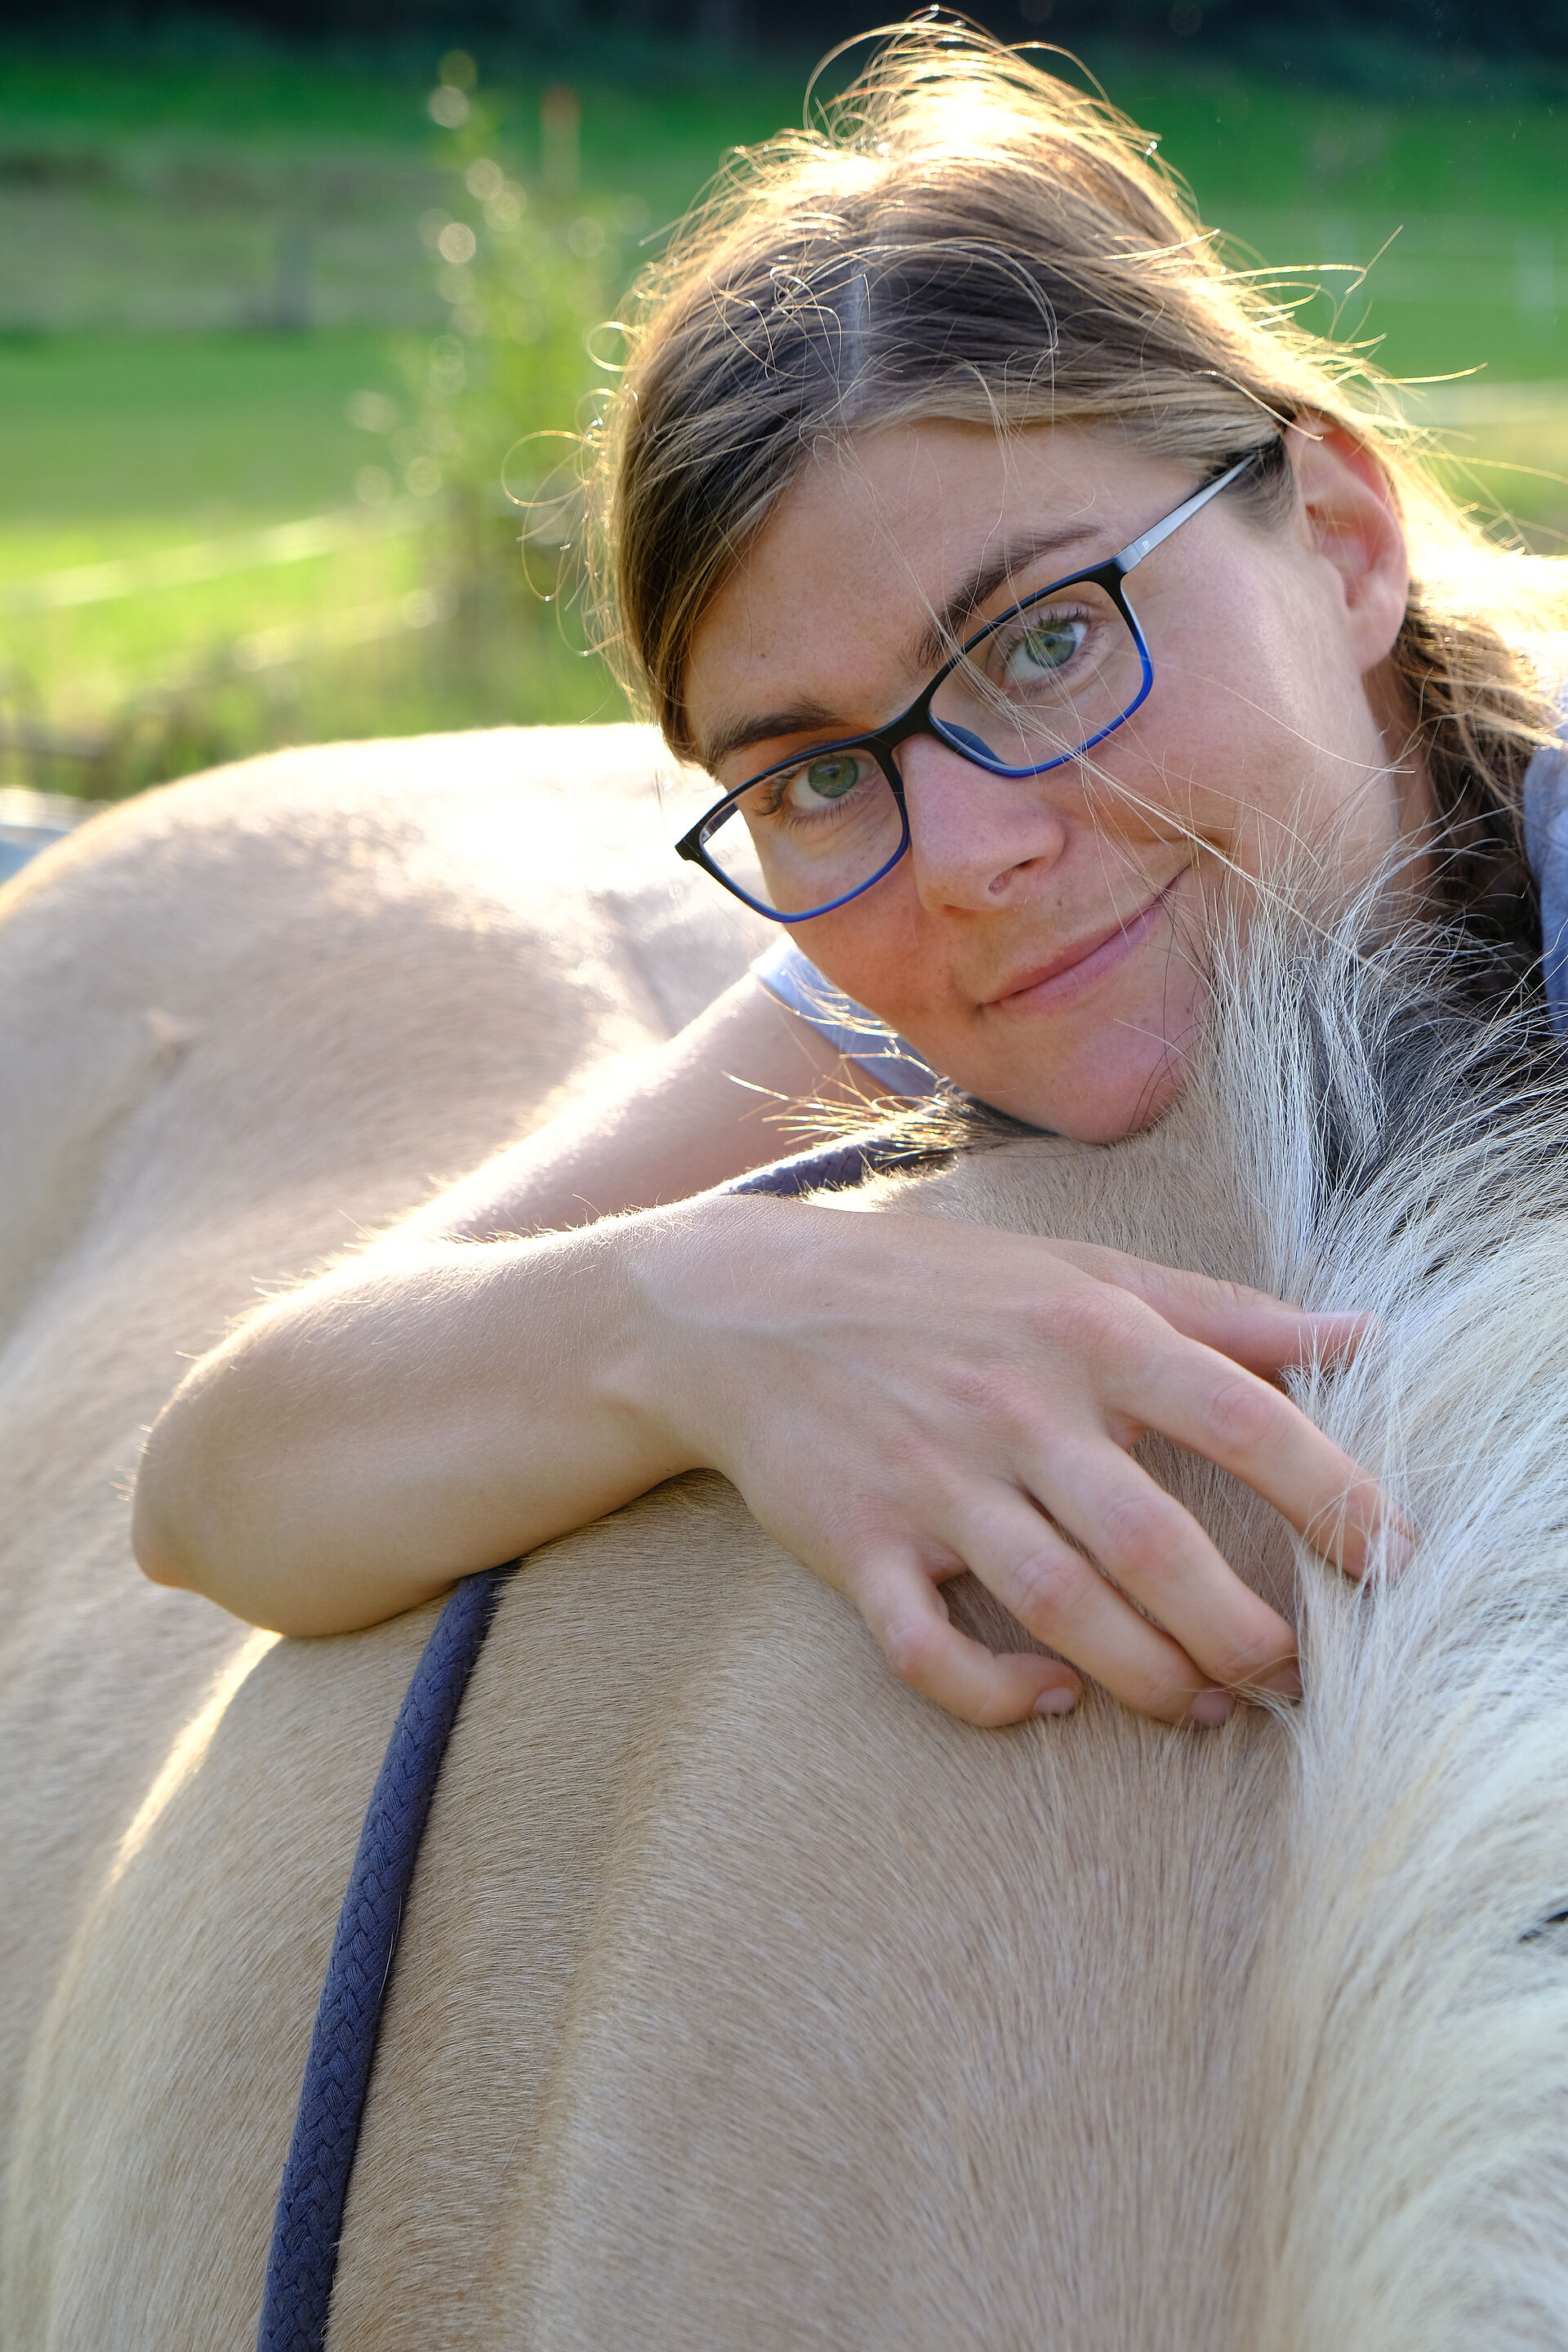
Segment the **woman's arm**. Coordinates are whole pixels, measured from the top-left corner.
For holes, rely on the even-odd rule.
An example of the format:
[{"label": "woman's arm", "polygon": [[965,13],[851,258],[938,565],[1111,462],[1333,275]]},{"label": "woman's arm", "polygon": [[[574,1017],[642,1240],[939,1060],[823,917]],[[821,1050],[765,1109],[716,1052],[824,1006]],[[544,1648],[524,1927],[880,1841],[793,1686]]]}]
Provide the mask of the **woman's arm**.
[{"label": "woman's arm", "polygon": [[406,1223],[402,1236],[482,1238],[576,1227],[620,1212],[684,1200],[800,1148],[775,1123],[780,1105],[815,1097],[853,1105],[869,1095],[869,1082],[810,1025],[746,974],[675,1038],[649,1054],[616,1084],[488,1163]]},{"label": "woman's arm", "polygon": [[489,1162],[342,1267],[258,1311],[186,1377],[153,1431],[137,1480],[132,1535],[138,1558],[151,1579],[201,1590],[240,1615],[296,1634],[347,1629],[410,1607],[466,1573],[584,1524],[686,1465],[614,1403],[615,1367],[627,1348],[627,1266],[640,1238],[626,1221],[594,1243],[539,1241],[632,1210],[686,1200],[792,1149],[770,1119],[783,1099],[860,1099],[861,1077],[816,1031],[746,974],[690,1025],[603,1092]]},{"label": "woman's arm", "polygon": [[[639,1108],[584,1119],[576,1153],[542,1136],[354,1263],[269,1305],[193,1370],[153,1428],[137,1489],[133,1538],[149,1575],[200,1590],[252,1621],[299,1633],[370,1623],[602,1514],[686,1467],[710,1465],[731,1477],[763,1526],[856,1603],[905,1679],[973,1721],[995,1723],[1071,1704],[1080,1685],[1073,1667],[1032,1654],[996,1658],[948,1624],[938,1587],[969,1566],[1037,1635],[1131,1705],[1167,1719],[1218,1720],[1235,1685],[1291,1685],[1292,1631],[1235,1576],[1199,1528],[1129,1456],[1136,1437],[1152,1428],[1234,1471],[1353,1570],[1379,1509],[1373,1486],[1268,1382],[1283,1366],[1355,1341],[1354,1318],[1307,1317],[1264,1297],[1102,1252],[920,1217],[713,1193],[531,1239],[463,1241],[638,1198],[632,1148],[653,1138],[662,1190],[771,1157],[771,1130],[740,1152],[731,1115],[703,1138],[670,1129],[657,1085]],[[677,1045],[669,1083],[702,1100],[755,1008],[740,1000]]]},{"label": "woman's arm", "polygon": [[647,1343],[639,1327],[639,1255],[660,1246],[658,1212],[562,1235],[481,1244],[437,1241],[386,1247],[268,1306],[193,1370],[153,1427],[137,1485],[132,1537],[144,1570],[156,1580],[195,1587],[244,1618],[290,1633],[317,1633],[370,1624],[433,1595],[467,1571],[503,1560],[593,1519],[688,1465],[678,1444],[640,1405],[631,1360]]}]

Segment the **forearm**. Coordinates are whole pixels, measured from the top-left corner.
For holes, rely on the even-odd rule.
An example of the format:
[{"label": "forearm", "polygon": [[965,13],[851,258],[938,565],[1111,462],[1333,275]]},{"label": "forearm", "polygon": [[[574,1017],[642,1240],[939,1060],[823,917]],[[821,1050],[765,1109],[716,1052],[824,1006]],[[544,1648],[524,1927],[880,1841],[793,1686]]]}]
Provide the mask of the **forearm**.
[{"label": "forearm", "polygon": [[595,1518],[690,1465],[658,1407],[661,1337],[643,1261],[689,1245],[657,1214],[532,1241],[473,1245],[438,1243],[387,1251],[278,1302],[195,1367],[153,1427],[138,1482],[132,1537],[143,1569],[157,1580],[197,1589],[241,1616],[292,1634],[346,1630],[390,1616],[441,1591],[461,1574],[509,1559]]},{"label": "forearm", "polygon": [[[341,1630],[379,1620],[440,1591],[460,1574],[514,1556],[616,1507],[694,1459],[635,1394],[636,1379],[679,1340],[661,1320],[667,1286],[647,1279],[656,1257],[697,1296],[722,1278],[700,1262],[707,1235],[732,1230],[733,1215],[592,1220],[695,1194],[787,1149],[766,1117],[780,1099],[855,1086],[833,1050],[748,977],[618,1084],[487,1165],[380,1241],[362,1260],[267,1308],[194,1369],[153,1428],[139,1478],[132,1530],[138,1559],[154,1580],[195,1588],[251,1620],[293,1633]],[[662,1363],[648,1385],[655,1405],[669,1388]]]}]

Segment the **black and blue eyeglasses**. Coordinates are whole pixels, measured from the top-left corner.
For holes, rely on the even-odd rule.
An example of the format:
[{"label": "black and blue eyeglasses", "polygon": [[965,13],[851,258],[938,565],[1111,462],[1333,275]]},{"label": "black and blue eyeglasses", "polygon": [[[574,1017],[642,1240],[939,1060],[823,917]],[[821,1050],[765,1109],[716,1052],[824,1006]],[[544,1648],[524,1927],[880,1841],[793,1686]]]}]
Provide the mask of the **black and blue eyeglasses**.
[{"label": "black and blue eyeglasses", "polygon": [[1239,459],[1103,563],[1036,591],[979,631],[941,668],[902,715],[874,732],[823,745],[767,769],[723,794],[676,844],[679,856],[697,863],[752,909],[776,921],[799,922],[832,912],[875,887],[906,855],[910,840],[905,790],[894,755],[904,741],[928,733],[989,773],[1013,781],[1033,778],[1086,754],[1127,720],[1146,698],[1153,681],[1152,659],[1123,583],[1140,562],[1272,449],[1267,445]]}]

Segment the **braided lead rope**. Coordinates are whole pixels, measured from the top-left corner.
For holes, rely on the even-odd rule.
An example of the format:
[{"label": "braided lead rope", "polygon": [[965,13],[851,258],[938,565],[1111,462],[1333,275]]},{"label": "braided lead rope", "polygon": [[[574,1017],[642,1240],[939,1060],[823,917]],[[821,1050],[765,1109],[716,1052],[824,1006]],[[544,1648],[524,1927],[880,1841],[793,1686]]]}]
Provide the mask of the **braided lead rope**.
[{"label": "braided lead rope", "polygon": [[[442,1761],[468,1677],[488,1633],[510,1565],[465,1578],[452,1591],[419,1660],[398,1716],[367,1811],[321,1992],[274,2222],[258,2339],[258,2352],[322,2352],[347,2194],[401,1917]],[[733,1180],[721,1190],[792,1196],[815,1188],[852,1186],[885,1166],[906,1165],[923,1155],[876,1137],[803,1154]]]},{"label": "braided lead rope", "polygon": [[847,1190],[881,1172],[912,1170],[946,1155],[891,1135],[868,1134],[844,1145],[831,1145],[789,1157],[731,1180],[716,1189],[724,1192],[793,1197],[812,1190]]},{"label": "braided lead rope", "polygon": [[426,1645],[404,1699],[367,1811],[321,1992],[274,2223],[258,2334],[258,2352],[322,2352],[343,2212],[401,1916],[446,1748],[472,1667],[485,1642],[510,1566],[469,1576],[453,1590]]}]

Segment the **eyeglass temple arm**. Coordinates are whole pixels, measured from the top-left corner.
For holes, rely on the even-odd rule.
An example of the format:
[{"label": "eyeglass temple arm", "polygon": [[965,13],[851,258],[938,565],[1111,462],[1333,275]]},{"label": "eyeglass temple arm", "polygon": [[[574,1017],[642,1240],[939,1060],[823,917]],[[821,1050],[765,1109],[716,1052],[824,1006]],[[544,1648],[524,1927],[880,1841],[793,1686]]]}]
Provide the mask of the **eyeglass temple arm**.
[{"label": "eyeglass temple arm", "polygon": [[1255,449],[1191,497],[1170,514],[1111,558],[1112,563],[1124,576],[1187,520],[1255,464],[1264,451]]}]

